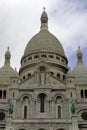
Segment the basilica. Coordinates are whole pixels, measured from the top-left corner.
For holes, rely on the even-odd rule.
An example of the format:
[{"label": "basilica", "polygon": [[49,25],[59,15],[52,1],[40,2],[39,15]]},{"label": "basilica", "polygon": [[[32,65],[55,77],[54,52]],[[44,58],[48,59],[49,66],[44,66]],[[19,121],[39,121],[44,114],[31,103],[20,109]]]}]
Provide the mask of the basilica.
[{"label": "basilica", "polygon": [[5,56],[4,65],[0,69],[0,130],[87,130],[87,69],[83,62],[83,54],[79,46],[76,53],[77,63],[76,67],[72,70],[70,70],[68,64],[68,60],[66,56],[62,45],[58,39],[51,33],[49,32],[48,27],[48,15],[44,9],[40,17],[41,22],[40,31],[30,39],[25,48],[24,53],[21,59],[21,66],[18,72],[11,67],[10,63],[11,55],[9,47],[7,49]]}]

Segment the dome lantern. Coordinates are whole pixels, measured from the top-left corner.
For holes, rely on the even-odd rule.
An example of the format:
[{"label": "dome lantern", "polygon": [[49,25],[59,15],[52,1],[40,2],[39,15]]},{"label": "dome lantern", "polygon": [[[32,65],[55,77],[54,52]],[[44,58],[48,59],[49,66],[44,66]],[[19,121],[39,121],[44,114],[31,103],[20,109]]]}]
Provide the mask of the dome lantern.
[{"label": "dome lantern", "polygon": [[6,52],[5,55],[5,64],[10,64],[10,60],[11,56],[9,49],[9,47],[8,47]]},{"label": "dome lantern", "polygon": [[77,54],[77,58],[78,60],[77,65],[79,65],[83,64],[83,58],[82,60],[83,56],[82,51],[80,49],[80,45],[78,48]]},{"label": "dome lantern", "polygon": [[11,83],[11,79],[15,78],[16,80],[17,78],[17,82],[19,80],[19,76],[18,72],[11,67],[10,62],[11,54],[9,50],[9,47],[8,47],[6,52],[5,53],[5,60],[4,64],[0,69],[0,83],[3,84],[10,84]]},{"label": "dome lantern", "polygon": [[86,84],[87,82],[87,66],[86,68],[83,62],[83,54],[81,50],[80,51],[80,47],[78,47],[77,56],[77,61],[78,59],[76,67],[74,68],[72,72],[73,72],[73,74],[75,77],[75,83],[80,84],[84,84],[82,83]]},{"label": "dome lantern", "polygon": [[45,6],[43,9],[44,9],[41,16],[41,30],[48,30],[48,18],[47,14],[45,10]]}]

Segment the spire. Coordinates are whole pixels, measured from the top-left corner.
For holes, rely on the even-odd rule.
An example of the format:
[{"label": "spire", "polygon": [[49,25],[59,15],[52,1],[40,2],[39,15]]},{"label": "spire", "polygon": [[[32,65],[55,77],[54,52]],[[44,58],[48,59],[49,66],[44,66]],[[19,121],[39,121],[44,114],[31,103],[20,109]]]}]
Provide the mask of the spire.
[{"label": "spire", "polygon": [[80,46],[78,47],[77,56],[78,62],[77,63],[78,65],[82,65],[83,63],[83,58],[82,60],[83,56],[81,49],[80,51]]},{"label": "spire", "polygon": [[5,54],[5,64],[10,64],[10,60],[11,56],[9,49],[9,47],[7,47],[7,50]]},{"label": "spire", "polygon": [[41,30],[48,30],[48,17],[46,11],[45,13],[45,8],[44,6],[43,11],[41,17]]}]

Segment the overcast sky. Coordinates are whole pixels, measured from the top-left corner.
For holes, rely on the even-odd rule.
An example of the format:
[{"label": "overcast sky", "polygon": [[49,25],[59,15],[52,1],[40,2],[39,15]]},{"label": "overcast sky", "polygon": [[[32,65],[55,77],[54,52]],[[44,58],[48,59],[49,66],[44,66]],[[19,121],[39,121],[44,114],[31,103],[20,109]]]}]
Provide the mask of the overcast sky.
[{"label": "overcast sky", "polygon": [[49,31],[55,35],[60,41],[63,46],[64,50],[69,62],[69,67],[72,68],[76,66],[76,53],[79,45],[83,52],[84,58],[84,63],[87,67],[87,0],[0,0],[0,68],[4,63],[4,55],[6,51],[8,46],[10,47],[11,55],[11,64],[13,68],[17,67],[17,71],[19,69],[21,57],[22,57],[26,46],[28,42],[35,34],[39,32],[40,28],[40,17],[44,6],[46,7],[46,11],[48,15],[49,21],[48,20]]}]

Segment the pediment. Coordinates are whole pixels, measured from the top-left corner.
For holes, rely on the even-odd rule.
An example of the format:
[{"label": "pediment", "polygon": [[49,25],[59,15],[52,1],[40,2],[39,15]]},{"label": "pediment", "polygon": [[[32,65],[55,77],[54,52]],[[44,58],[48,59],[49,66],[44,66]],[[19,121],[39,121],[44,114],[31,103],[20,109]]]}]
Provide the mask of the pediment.
[{"label": "pediment", "polygon": [[[34,75],[29,78],[25,80],[20,83],[19,88],[24,89],[30,89],[35,88],[35,85],[37,87],[41,85],[39,84],[44,85],[57,86],[57,88],[61,87],[60,88],[62,87],[60,86],[65,87],[65,82],[61,81],[63,80],[58,79],[54,76],[48,75],[50,76],[46,75],[42,75],[40,76],[39,74],[35,74],[37,75]],[[41,78],[41,76],[42,76],[42,77]],[[46,77],[45,78],[45,76],[46,76]]]},{"label": "pediment", "polygon": [[62,80],[55,78],[57,77],[51,76],[50,77],[50,83],[58,86],[65,86],[65,82],[62,81]]},{"label": "pediment", "polygon": [[35,76],[33,76],[21,82],[19,86],[20,89],[26,89],[30,88],[32,87],[29,87],[33,85],[34,87],[35,80]]}]

